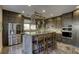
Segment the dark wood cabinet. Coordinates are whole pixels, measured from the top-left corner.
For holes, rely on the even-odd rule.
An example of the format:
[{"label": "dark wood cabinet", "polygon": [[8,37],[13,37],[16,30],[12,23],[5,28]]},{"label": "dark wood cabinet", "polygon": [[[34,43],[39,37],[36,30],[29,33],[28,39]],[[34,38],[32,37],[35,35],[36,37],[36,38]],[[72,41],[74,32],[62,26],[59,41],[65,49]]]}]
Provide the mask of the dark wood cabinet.
[{"label": "dark wood cabinet", "polygon": [[23,28],[23,16],[21,14],[21,17],[19,13],[18,13],[6,10],[3,10],[3,41],[2,39],[3,43],[3,47],[6,46],[8,46],[8,23],[19,23],[22,29],[20,30],[23,30],[22,26]]}]

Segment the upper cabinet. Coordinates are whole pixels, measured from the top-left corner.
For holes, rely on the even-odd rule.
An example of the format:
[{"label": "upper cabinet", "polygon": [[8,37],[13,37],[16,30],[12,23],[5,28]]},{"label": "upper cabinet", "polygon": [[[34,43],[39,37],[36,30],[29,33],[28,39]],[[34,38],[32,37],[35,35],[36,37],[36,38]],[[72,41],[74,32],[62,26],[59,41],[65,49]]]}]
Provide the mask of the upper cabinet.
[{"label": "upper cabinet", "polygon": [[65,26],[72,25],[72,15],[73,17],[72,11],[71,13],[67,13],[62,15],[62,26]]},{"label": "upper cabinet", "polygon": [[61,16],[60,16],[56,18],[56,27],[57,29],[61,29],[62,27],[62,21]]},{"label": "upper cabinet", "polygon": [[60,29],[62,26],[62,20],[60,16],[56,17],[55,17],[47,20],[49,21],[45,24],[49,27],[47,28],[53,28]]},{"label": "upper cabinet", "polygon": [[53,19],[52,24],[53,24],[56,29],[56,19],[57,21],[56,17],[54,18]]},{"label": "upper cabinet", "polygon": [[46,23],[46,28],[49,29],[55,29],[56,27],[56,18],[50,18],[52,19],[48,19]]}]

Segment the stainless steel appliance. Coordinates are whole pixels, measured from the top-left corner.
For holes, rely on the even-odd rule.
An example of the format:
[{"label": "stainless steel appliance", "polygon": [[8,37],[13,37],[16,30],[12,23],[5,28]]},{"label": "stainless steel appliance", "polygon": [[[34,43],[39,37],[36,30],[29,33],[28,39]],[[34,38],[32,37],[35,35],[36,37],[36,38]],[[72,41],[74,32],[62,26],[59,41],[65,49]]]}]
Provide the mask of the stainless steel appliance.
[{"label": "stainless steel appliance", "polygon": [[16,24],[12,23],[8,23],[8,41],[9,43],[7,44],[12,45],[16,44]]},{"label": "stainless steel appliance", "polygon": [[8,23],[8,40],[9,44],[8,42],[9,45],[14,45],[20,43],[21,43],[21,39],[20,30],[19,32],[20,28],[18,31],[17,27],[17,23]]},{"label": "stainless steel appliance", "polygon": [[67,25],[69,26],[64,26],[62,29],[62,38],[65,39],[72,39],[72,25]]}]

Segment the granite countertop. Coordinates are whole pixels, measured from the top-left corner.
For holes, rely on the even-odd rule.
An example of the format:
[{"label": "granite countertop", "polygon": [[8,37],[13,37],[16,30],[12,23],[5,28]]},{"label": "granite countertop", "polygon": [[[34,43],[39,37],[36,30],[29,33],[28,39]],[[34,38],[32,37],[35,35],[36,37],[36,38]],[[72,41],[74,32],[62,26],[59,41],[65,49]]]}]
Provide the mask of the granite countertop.
[{"label": "granite countertop", "polygon": [[46,34],[50,32],[40,32],[42,33],[36,32],[25,32],[25,35],[29,35],[33,36],[35,35]]},{"label": "granite countertop", "polygon": [[56,32],[54,33],[60,34],[63,32],[59,31],[46,31],[38,32],[40,31],[36,31],[32,32],[26,32],[23,34],[27,35],[31,35],[31,36],[43,34],[51,33]]}]

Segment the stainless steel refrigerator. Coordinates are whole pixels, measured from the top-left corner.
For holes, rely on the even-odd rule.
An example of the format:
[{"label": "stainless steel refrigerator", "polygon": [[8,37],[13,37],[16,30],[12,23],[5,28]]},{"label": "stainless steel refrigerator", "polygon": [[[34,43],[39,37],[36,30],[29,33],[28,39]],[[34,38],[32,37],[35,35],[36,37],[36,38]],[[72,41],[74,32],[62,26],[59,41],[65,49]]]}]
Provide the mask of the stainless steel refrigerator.
[{"label": "stainless steel refrigerator", "polygon": [[8,23],[8,40],[9,44],[8,42],[9,45],[13,45],[17,44],[21,42],[21,36],[20,39],[18,39],[17,34],[16,30],[17,31],[16,25],[17,27],[17,23]]}]

